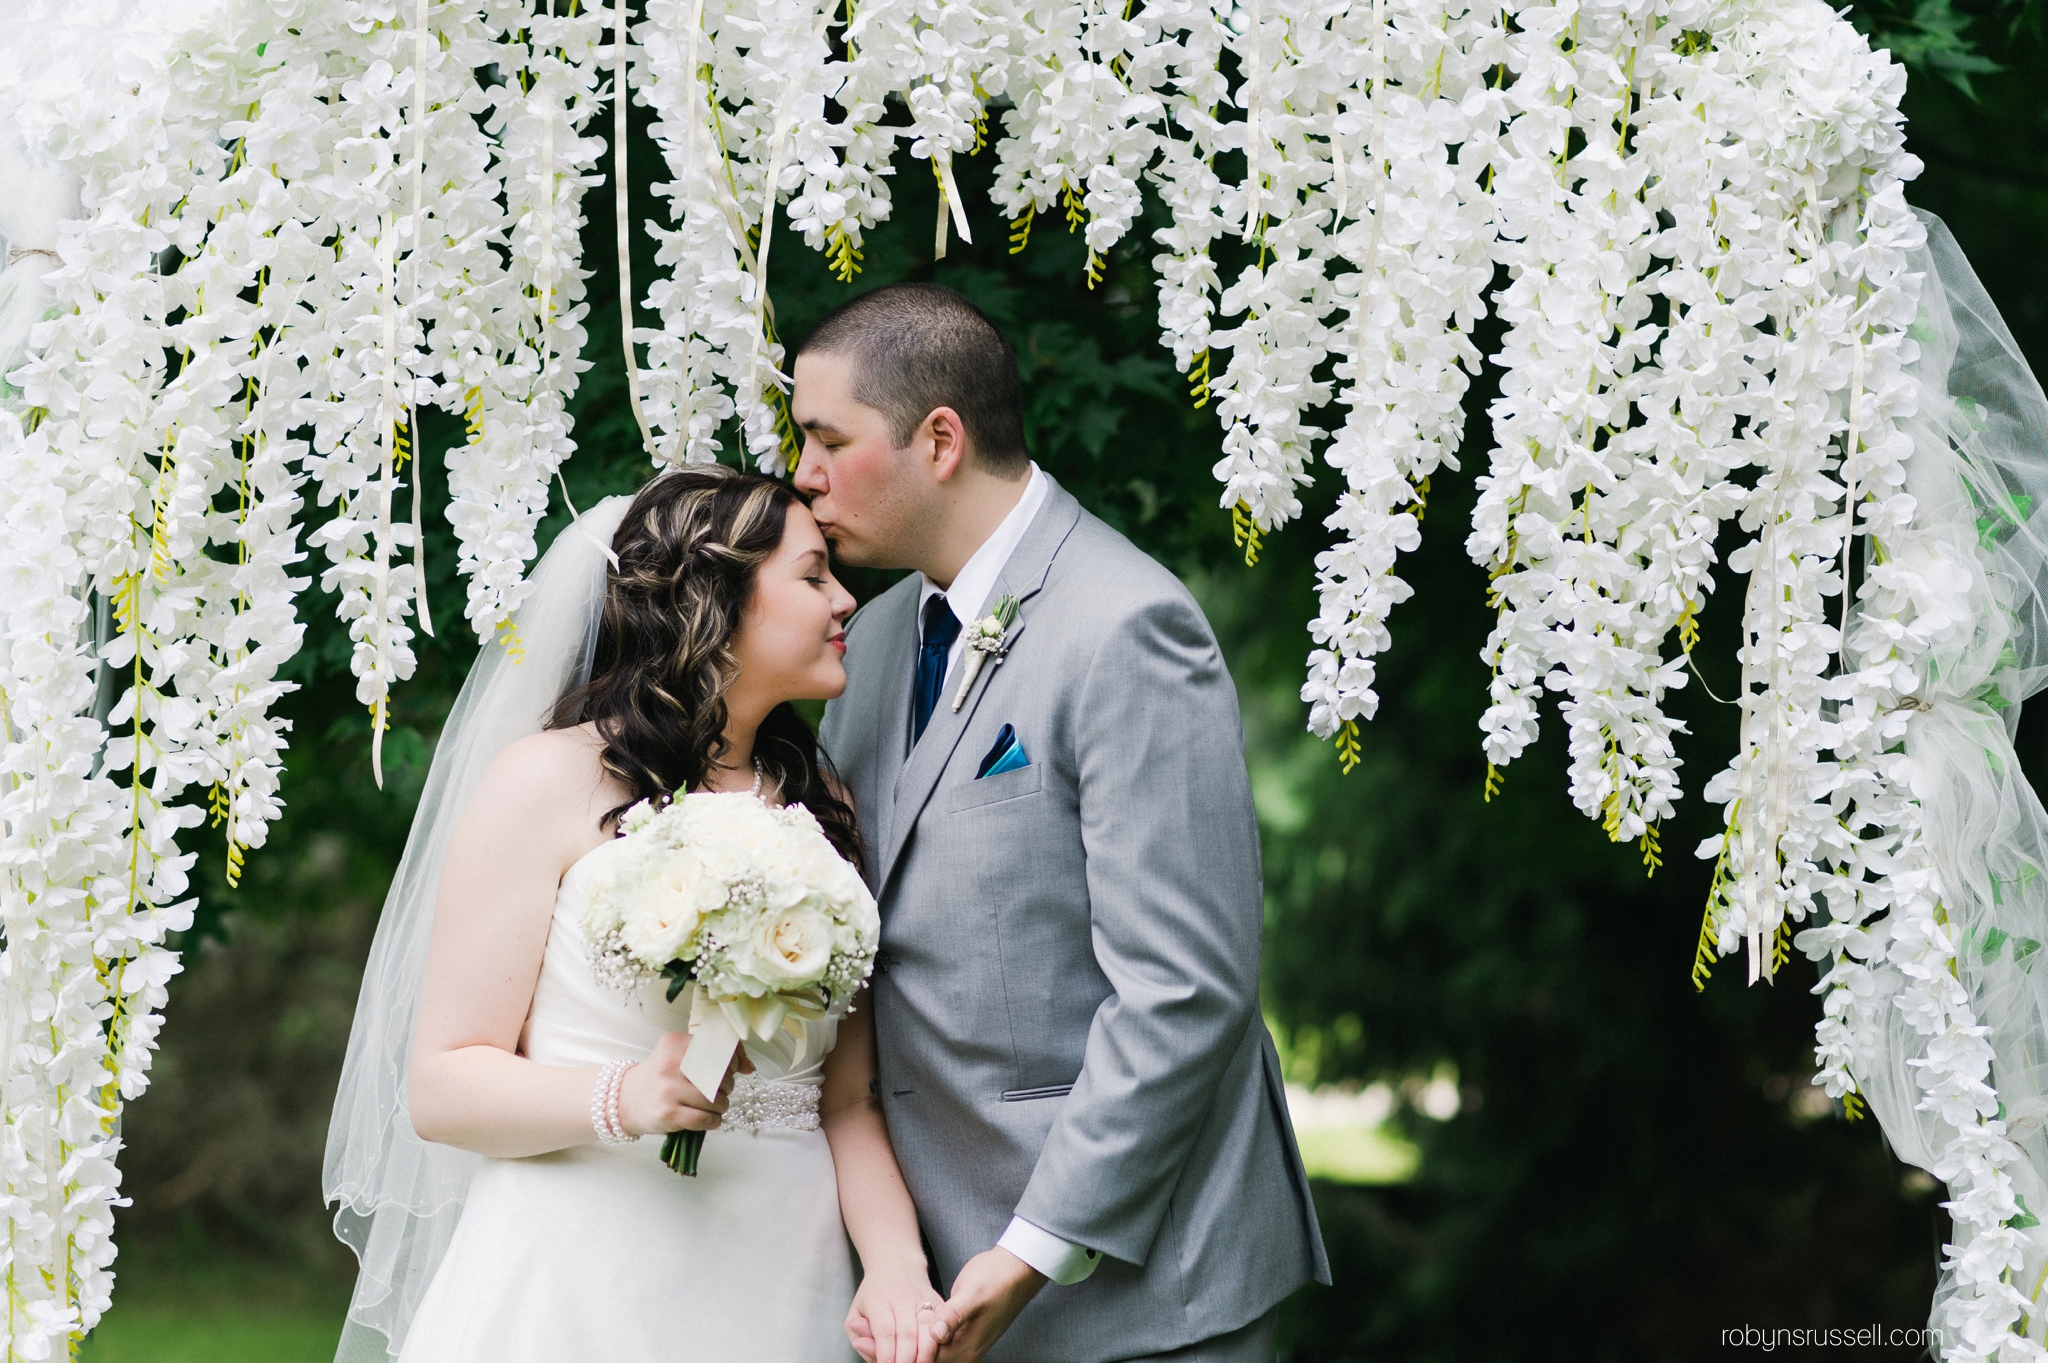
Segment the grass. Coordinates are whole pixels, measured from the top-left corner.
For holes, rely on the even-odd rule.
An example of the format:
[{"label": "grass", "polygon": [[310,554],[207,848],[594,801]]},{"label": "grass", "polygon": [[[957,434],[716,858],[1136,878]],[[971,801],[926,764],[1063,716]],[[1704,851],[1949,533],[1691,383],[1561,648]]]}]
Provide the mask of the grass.
[{"label": "grass", "polygon": [[1303,1127],[1296,1132],[1304,1166],[1309,1178],[1349,1184],[1380,1185],[1402,1183],[1413,1177],[1420,1159],[1417,1147],[1378,1127]]},{"label": "grass", "polygon": [[124,1252],[118,1265],[114,1304],[79,1352],[82,1363],[332,1363],[348,1301],[348,1284],[256,1259],[224,1257],[216,1252],[182,1256],[167,1252]]}]

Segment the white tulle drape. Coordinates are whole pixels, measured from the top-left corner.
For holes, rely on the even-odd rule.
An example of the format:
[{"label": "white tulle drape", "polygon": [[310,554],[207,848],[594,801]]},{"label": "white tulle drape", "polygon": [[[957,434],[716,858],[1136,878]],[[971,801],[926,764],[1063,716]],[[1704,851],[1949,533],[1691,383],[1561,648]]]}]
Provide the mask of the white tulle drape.
[{"label": "white tulle drape", "polygon": [[[0,407],[20,413],[23,392],[8,377],[30,354],[30,332],[57,302],[43,278],[59,265],[59,230],[62,223],[80,216],[80,179],[74,167],[36,154],[20,115],[36,67],[52,58],[51,46],[25,21],[0,26],[0,184],[6,191],[0,194]],[[84,7],[68,34],[73,51],[89,42],[106,55],[116,50],[133,0],[104,0]],[[97,82],[103,89],[114,77],[102,62]]]},{"label": "white tulle drape", "polygon": [[31,327],[50,309],[52,297],[42,278],[60,262],[56,252],[58,223],[78,213],[77,178],[62,168],[30,160],[17,124],[9,120],[0,125],[0,182],[8,191],[0,196],[0,403],[17,404],[21,393],[4,379],[26,356]]},{"label": "white tulle drape", "polygon": [[454,1147],[421,1141],[411,1126],[406,1091],[407,1073],[436,895],[447,841],[489,765],[508,744],[540,731],[559,697],[588,676],[604,592],[607,548],[630,499],[614,496],[561,531],[533,575],[533,590],[515,615],[523,655],[495,641],[484,646],[449,715],[373,941],[330,1129],[322,1187],[328,1201],[340,1203],[334,1228],[360,1259],[359,1275],[337,1359],[344,1363],[378,1363],[401,1348],[408,1323],[453,1233],[478,1157]]},{"label": "white tulle drape", "polygon": [[1827,966],[1822,1077],[1839,1093],[1853,1080],[1897,1154],[1946,1182],[1954,1228],[1932,1314],[1952,1357],[2040,1358],[2048,1329],[2040,1309],[2048,1249],[2037,1220],[2048,1199],[2048,977],[2040,952],[2048,937],[2048,814],[2021,772],[2013,744],[2023,701],[2048,683],[2048,441],[2048,399],[1945,224],[1922,212],[1927,244],[1907,262],[1921,276],[1919,313],[1909,332],[1895,427],[1909,440],[1904,485],[1874,495],[1911,497],[1910,527],[1876,537],[1849,635],[1850,674],[1837,713],[1845,824],[1862,838],[1828,892],[1829,921],[1795,940]]}]

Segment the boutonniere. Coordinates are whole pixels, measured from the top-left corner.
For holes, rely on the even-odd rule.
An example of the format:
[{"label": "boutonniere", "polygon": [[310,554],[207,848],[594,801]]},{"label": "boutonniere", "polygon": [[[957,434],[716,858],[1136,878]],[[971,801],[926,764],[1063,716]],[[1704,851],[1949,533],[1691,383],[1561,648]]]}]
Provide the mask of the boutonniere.
[{"label": "boutonniere", "polygon": [[967,626],[964,632],[967,652],[961,682],[952,701],[951,709],[956,712],[961,708],[967,695],[984,664],[991,658],[1000,660],[1007,652],[1007,633],[1018,612],[1020,604],[1016,596],[1007,594],[1000,598],[990,613]]}]

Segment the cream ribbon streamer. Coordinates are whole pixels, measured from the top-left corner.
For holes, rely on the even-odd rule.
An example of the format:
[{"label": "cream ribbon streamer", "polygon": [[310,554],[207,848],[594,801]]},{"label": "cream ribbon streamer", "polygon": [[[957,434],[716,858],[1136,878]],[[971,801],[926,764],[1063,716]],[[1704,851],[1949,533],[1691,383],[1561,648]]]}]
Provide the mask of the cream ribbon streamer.
[{"label": "cream ribbon streamer", "polygon": [[[1248,239],[1254,234],[1259,217],[1259,203],[1262,179],[1260,150],[1261,138],[1259,107],[1263,71],[1262,50],[1262,10],[1260,0],[1251,0],[1249,31],[1249,69],[1245,77],[1243,99],[1247,114],[1245,138],[1246,173],[1245,178],[1246,204],[1241,236]],[[1375,19],[1377,24],[1380,0],[1375,0]]]},{"label": "cream ribbon streamer", "polygon": [[372,766],[376,785],[382,789],[381,752],[389,705],[388,650],[389,560],[393,497],[395,493],[394,450],[397,369],[396,346],[397,319],[395,247],[395,221],[387,208],[380,217],[378,256],[382,293],[383,348],[381,357],[385,376],[379,410],[377,437],[382,447],[372,595],[374,655],[372,665],[377,671],[380,691],[373,707]]},{"label": "cream ribbon streamer", "polygon": [[935,260],[944,259],[947,251],[947,226],[949,219],[965,244],[972,245],[972,238],[961,197],[955,182],[952,164],[952,153],[934,141],[932,145],[932,154],[935,173],[940,183],[941,197],[935,236]]},{"label": "cream ribbon streamer", "polygon": [[[1355,348],[1353,385],[1363,386],[1368,323],[1370,291],[1377,272],[1377,259],[1382,239],[1384,192],[1388,179],[1382,160],[1382,145],[1384,129],[1385,39],[1384,0],[1373,0],[1373,82],[1370,97],[1373,113],[1372,131],[1367,153],[1374,175],[1372,221],[1366,256],[1360,274],[1358,305],[1358,332]],[[1340,145],[1335,149],[1341,181],[1344,154]]]},{"label": "cream ribbon streamer", "polygon": [[1842,608],[1837,651],[1843,673],[1848,671],[1847,638],[1851,603],[1850,582],[1851,551],[1855,529],[1855,515],[1858,496],[1858,475],[1857,460],[1860,445],[1865,367],[1865,352],[1863,332],[1860,326],[1853,335],[1854,353],[1849,401],[1849,424],[1843,462],[1844,494],[1844,513],[1840,565]]},{"label": "cream ribbon streamer", "polygon": [[[552,297],[554,285],[555,168],[554,127],[554,105],[546,73],[536,68],[531,99],[542,121],[540,255],[538,277],[541,360],[534,396],[538,397],[547,390],[549,368],[552,361]],[[553,0],[548,0],[547,13],[553,18]]]},{"label": "cream ribbon streamer", "polygon": [[[681,184],[687,188],[698,174],[698,157],[703,118],[697,109],[698,77],[698,56],[704,0],[695,0],[690,22],[686,50],[677,36],[678,49],[685,50],[682,76],[690,88],[679,105],[685,116],[685,165]],[[694,416],[694,395],[693,379],[686,356],[678,381],[679,398],[674,445],[666,460],[672,468],[686,462],[690,427]],[[693,333],[694,297],[686,296],[684,302],[686,333]],[[673,12],[680,16],[682,7],[678,3]],[[740,245],[744,247],[744,233],[739,233]],[[728,214],[729,231],[732,217]]]},{"label": "cream ribbon streamer", "polygon": [[629,49],[628,0],[618,0],[614,25],[614,132],[615,194],[621,322],[629,404],[650,460],[660,461],[641,400],[638,364],[634,348],[633,301],[630,260],[630,229],[627,137],[629,89],[628,84]]},{"label": "cream ribbon streamer", "polygon": [[[418,0],[416,15],[413,163],[411,173],[412,198],[409,293],[416,316],[419,310],[419,259],[425,250],[423,172],[428,113],[427,80],[430,29],[428,19],[429,0]],[[428,597],[423,535],[424,458],[417,415],[417,393],[409,389],[407,405],[408,426],[412,445],[411,519],[414,538],[415,602],[422,631],[430,638],[435,634]]]},{"label": "cream ribbon streamer", "polygon": [[[778,103],[764,185],[759,245],[753,262],[755,319],[751,337],[746,392],[758,396],[760,363],[766,324],[773,321],[768,302],[767,273],[782,164],[794,115],[795,93],[804,72],[799,71],[788,78]],[[829,23],[832,10],[816,13],[813,37],[821,37]],[[772,381],[779,386],[783,377],[777,372]]]},{"label": "cream ribbon streamer", "polygon": [[783,95],[778,104],[766,172],[759,242],[754,267],[755,323],[751,331],[746,387],[746,395],[758,395],[760,358],[765,337],[767,286],[766,274],[771,245],[780,171],[791,121],[791,112],[797,77],[792,76],[785,85]]},{"label": "cream ribbon streamer", "polygon": [[1328,97],[1331,120],[1330,142],[1332,153],[1336,199],[1330,233],[1333,237],[1340,230],[1348,207],[1347,157],[1337,125],[1342,115],[1342,104],[1334,94]]}]

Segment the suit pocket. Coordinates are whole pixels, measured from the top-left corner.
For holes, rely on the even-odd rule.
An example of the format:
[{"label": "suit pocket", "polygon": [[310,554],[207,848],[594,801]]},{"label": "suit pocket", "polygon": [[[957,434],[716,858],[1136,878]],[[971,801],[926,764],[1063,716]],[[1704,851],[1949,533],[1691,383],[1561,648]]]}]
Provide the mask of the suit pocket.
[{"label": "suit pocket", "polygon": [[1075,1086],[1071,1083],[1003,1091],[1000,1095],[1001,1102],[1022,1102],[1067,1096]]},{"label": "suit pocket", "polygon": [[959,784],[941,792],[940,807],[944,812],[954,812],[1035,794],[1042,789],[1043,768],[1036,763],[1018,769]]}]

